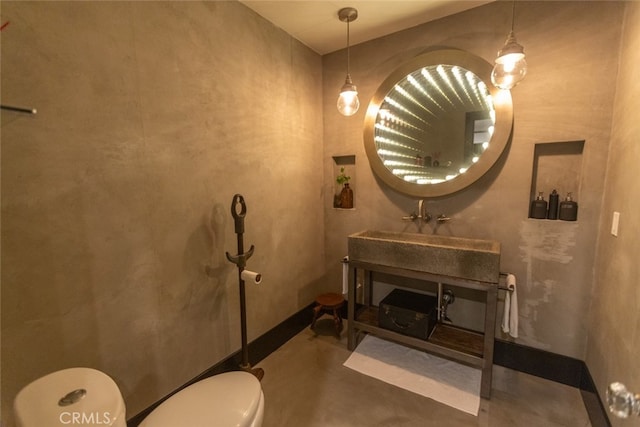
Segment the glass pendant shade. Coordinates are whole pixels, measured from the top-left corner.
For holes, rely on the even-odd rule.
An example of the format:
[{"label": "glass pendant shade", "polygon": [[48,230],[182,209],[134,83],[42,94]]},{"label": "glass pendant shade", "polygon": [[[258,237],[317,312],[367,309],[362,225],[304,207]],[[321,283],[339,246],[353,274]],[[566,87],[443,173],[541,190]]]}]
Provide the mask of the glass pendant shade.
[{"label": "glass pendant shade", "polygon": [[360,106],[357,89],[351,80],[350,75],[347,75],[345,83],[342,87],[341,92],[338,98],[337,105],[338,110],[342,115],[347,116],[351,116],[357,112]]},{"label": "glass pendant shade", "polygon": [[501,89],[510,89],[516,86],[519,82],[523,80],[527,72],[527,64],[525,59],[524,48],[517,42],[514,34],[511,30],[503,47],[498,53],[491,75],[492,84]]}]

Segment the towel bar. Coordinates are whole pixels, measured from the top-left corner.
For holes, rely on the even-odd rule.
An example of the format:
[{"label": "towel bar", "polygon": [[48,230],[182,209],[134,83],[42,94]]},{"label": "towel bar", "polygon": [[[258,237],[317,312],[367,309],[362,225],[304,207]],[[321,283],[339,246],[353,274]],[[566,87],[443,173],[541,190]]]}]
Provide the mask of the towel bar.
[{"label": "towel bar", "polygon": [[37,114],[37,110],[32,108],[27,108],[17,107],[5,105],[0,105],[0,109],[24,113],[35,114],[33,115]]}]

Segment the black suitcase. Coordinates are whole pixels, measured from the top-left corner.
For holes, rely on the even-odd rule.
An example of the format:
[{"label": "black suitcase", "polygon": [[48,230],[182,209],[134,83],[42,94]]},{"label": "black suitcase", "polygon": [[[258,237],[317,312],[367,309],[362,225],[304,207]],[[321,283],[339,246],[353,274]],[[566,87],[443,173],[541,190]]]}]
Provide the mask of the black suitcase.
[{"label": "black suitcase", "polygon": [[408,291],[401,289],[395,289],[380,302],[378,314],[378,322],[380,327],[406,335],[426,340],[428,339],[437,321],[436,315],[437,297]]}]

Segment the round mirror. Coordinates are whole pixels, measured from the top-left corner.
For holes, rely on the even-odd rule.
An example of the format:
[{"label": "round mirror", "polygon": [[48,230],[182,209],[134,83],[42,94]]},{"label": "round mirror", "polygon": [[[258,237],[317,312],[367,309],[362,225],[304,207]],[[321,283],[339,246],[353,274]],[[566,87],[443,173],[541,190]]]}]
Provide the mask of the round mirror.
[{"label": "round mirror", "polygon": [[423,54],[402,65],[383,82],[370,102],[365,119],[364,134],[365,149],[372,169],[382,180],[397,191],[413,196],[436,197],[454,193],[470,185],[487,172],[497,160],[507,144],[511,133],[513,116],[510,92],[498,89],[490,84],[491,64],[479,57],[460,50],[444,49]]}]

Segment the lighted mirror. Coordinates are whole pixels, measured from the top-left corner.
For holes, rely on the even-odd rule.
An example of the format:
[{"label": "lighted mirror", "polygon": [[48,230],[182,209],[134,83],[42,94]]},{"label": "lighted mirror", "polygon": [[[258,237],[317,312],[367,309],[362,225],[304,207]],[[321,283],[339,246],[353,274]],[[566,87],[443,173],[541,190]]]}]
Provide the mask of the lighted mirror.
[{"label": "lighted mirror", "polygon": [[411,196],[436,197],[454,193],[470,185],[487,172],[496,162],[506,146],[511,134],[513,114],[510,92],[495,88],[490,82],[492,65],[481,58],[461,50],[445,49],[423,54],[402,65],[382,83],[370,102],[365,119],[364,139],[367,155],[373,171],[387,184],[398,191]]}]

